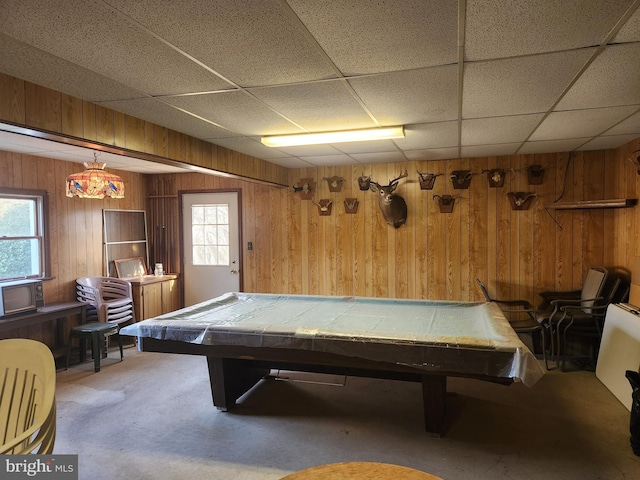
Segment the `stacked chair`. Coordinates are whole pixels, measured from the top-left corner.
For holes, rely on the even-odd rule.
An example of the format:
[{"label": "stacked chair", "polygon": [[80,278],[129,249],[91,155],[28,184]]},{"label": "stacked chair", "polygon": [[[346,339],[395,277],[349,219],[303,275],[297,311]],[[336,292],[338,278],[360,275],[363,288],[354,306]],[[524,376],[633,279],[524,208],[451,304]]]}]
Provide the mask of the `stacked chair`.
[{"label": "stacked chair", "polygon": [[41,342],[27,339],[8,339],[0,341],[0,413],[0,455],[31,454],[52,454],[56,435],[56,404],[55,400],[56,374],[55,360],[49,348]]}]

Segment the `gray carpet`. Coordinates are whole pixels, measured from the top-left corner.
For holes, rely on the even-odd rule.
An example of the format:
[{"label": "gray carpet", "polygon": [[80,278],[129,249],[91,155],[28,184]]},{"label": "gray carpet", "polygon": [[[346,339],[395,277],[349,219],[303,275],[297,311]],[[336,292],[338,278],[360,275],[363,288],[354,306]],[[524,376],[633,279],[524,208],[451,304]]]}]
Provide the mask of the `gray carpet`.
[{"label": "gray carpet", "polygon": [[467,379],[449,379],[448,430],[442,439],[424,434],[420,384],[348,377],[345,387],[281,381],[264,381],[243,397],[234,411],[221,413],[212,404],[206,361],[204,357],[146,353],[127,348],[122,364],[114,350],[104,362],[101,372],[93,373],[93,362],[72,365],[69,370],[57,372],[58,430],[55,454],[79,454],[79,478],[96,480],[137,479],[193,479],[276,480],[289,473],[321,464],[350,461],[373,461],[407,466],[451,480],[474,479],[640,479],[640,457],[634,456],[629,445],[629,411],[596,379],[593,371],[549,372],[531,390],[518,383],[508,387]]}]

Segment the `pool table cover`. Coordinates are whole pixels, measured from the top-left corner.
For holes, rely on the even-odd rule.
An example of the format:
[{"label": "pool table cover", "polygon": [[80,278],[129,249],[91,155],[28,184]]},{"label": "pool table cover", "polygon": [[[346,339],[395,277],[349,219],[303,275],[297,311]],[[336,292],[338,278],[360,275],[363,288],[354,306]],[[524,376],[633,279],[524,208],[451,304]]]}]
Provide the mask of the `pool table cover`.
[{"label": "pool table cover", "polygon": [[[211,300],[122,328],[120,334],[197,344],[310,350],[410,366],[429,373],[472,375],[511,379],[532,387],[544,373],[537,359],[519,338],[495,303],[437,301],[351,297],[229,293]],[[488,355],[472,355],[472,363],[466,359],[465,352],[484,352]]]}]

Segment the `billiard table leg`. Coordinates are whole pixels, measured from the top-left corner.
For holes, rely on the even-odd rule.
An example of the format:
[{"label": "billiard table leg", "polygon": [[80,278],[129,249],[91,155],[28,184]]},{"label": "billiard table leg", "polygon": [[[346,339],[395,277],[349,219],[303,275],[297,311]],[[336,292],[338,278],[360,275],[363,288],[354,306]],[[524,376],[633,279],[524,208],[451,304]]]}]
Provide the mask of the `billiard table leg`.
[{"label": "billiard table leg", "polygon": [[425,425],[425,431],[436,436],[441,436],[444,432],[445,415],[446,405],[446,383],[447,377],[443,375],[422,375],[423,402]]},{"label": "billiard table leg", "polygon": [[214,406],[221,410],[226,411],[232,408],[235,404],[236,399],[240,397],[250,389],[261,379],[270,372],[268,368],[259,368],[252,366],[250,362],[246,360],[214,357],[207,356],[211,388]]}]

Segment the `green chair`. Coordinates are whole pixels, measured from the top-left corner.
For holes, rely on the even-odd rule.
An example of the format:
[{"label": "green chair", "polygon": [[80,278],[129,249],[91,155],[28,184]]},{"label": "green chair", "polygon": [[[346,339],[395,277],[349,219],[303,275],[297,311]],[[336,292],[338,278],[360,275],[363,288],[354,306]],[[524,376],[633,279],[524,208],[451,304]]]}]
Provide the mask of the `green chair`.
[{"label": "green chair", "polygon": [[119,327],[117,324],[108,322],[91,322],[79,325],[71,328],[67,345],[66,364],[67,370],[69,366],[71,347],[73,338],[78,338],[80,345],[80,363],[84,362],[86,353],[86,340],[90,340],[94,362],[94,371],[99,372],[103,349],[106,358],[108,352],[106,345],[106,338],[112,335],[116,335],[118,339],[121,361],[123,360],[123,346],[121,337],[118,335]]}]

